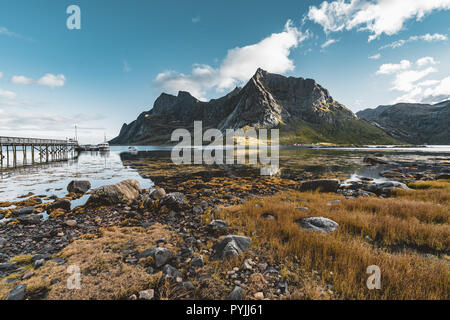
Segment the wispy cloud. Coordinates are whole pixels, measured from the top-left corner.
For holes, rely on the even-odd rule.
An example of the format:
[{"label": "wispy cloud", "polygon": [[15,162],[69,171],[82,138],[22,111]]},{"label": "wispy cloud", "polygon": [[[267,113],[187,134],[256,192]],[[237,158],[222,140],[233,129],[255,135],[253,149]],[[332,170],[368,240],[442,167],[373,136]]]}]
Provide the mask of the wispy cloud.
[{"label": "wispy cloud", "polygon": [[7,28],[6,27],[0,26],[0,35],[3,35],[11,37],[25,40],[29,41],[33,41],[35,40],[29,37],[24,36],[18,33],[11,31]]},{"label": "wispy cloud", "polygon": [[447,41],[448,40],[448,36],[443,34],[437,34],[439,33],[431,34],[427,33],[427,34],[420,36],[412,36],[407,39],[402,39],[380,47],[380,51],[381,50],[388,48],[392,48],[393,49],[401,47],[406,44],[408,43],[420,41],[433,42],[443,41]]},{"label": "wispy cloud", "polygon": [[0,89],[0,98],[13,99],[15,99],[17,96],[17,94],[11,91],[4,90]]},{"label": "wispy cloud", "polygon": [[414,63],[408,60],[403,60],[397,64],[382,64],[376,73],[378,75],[394,75],[391,90],[403,93],[393,101],[394,103],[403,102],[412,102],[410,103],[421,102],[436,103],[450,98],[450,76],[440,80],[434,79],[422,80],[427,76],[438,71],[434,65],[439,64],[433,57],[424,57],[419,59]]},{"label": "wispy cloud", "polygon": [[427,14],[439,10],[450,10],[450,0],[417,0],[413,1],[397,0],[338,0],[334,1],[323,1],[319,7],[311,6],[307,14],[308,19],[316,23],[321,25],[325,33],[356,29],[359,31],[367,31],[371,33],[367,41],[371,41],[384,34],[389,35],[393,35],[399,32],[404,26],[406,21],[413,19],[420,20]]},{"label": "wispy cloud", "polygon": [[36,84],[44,86],[47,86],[53,89],[56,87],[60,87],[64,86],[66,81],[66,77],[62,74],[56,75],[49,73],[47,73],[42,77],[36,80],[33,79],[25,76],[19,75],[15,75],[11,77],[11,82],[15,84],[29,85]]},{"label": "wispy cloud", "polygon": [[334,39],[330,39],[328,40],[321,45],[321,49],[324,49],[330,46],[331,45],[336,43],[340,41],[335,39]]},{"label": "wispy cloud", "polygon": [[374,55],[367,57],[372,60],[377,60],[381,58],[381,54],[379,53]]}]

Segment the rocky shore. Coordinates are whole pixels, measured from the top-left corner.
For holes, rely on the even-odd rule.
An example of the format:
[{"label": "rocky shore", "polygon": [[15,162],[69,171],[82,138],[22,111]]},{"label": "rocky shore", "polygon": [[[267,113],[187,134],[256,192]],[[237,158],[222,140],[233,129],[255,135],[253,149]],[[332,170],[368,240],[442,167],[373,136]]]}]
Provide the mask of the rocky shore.
[{"label": "rocky shore", "polygon": [[[2,286],[0,297],[12,300],[73,298],[126,299],[289,299],[292,284],[300,285],[299,281],[292,281],[290,275],[298,270],[298,265],[286,263],[272,256],[260,242],[256,234],[249,234],[239,226],[222,219],[222,211],[257,199],[264,203],[266,197],[283,192],[323,192],[336,195],[336,199],[326,202],[329,207],[339,205],[344,199],[365,198],[388,198],[398,190],[412,190],[407,186],[420,181],[446,180],[450,178],[450,167],[447,159],[430,164],[418,163],[389,163],[379,155],[367,157],[363,161],[368,165],[387,166],[381,175],[383,180],[360,177],[350,180],[329,179],[318,177],[298,181],[292,177],[260,177],[256,175],[238,175],[229,168],[185,168],[184,172],[167,167],[166,173],[153,171],[152,179],[158,186],[151,189],[142,189],[137,181],[129,180],[113,185],[91,190],[89,181],[74,181],[68,185],[68,195],[62,199],[39,195],[25,194],[22,200],[11,203],[0,202],[0,279]],[[100,257],[139,280],[127,290],[112,289],[101,284],[90,292],[85,290],[71,291],[65,288],[66,269],[77,261],[88,269],[82,270],[83,277],[102,282],[100,273],[115,273],[103,265],[98,265]],[[325,217],[308,214],[308,201],[295,209],[306,214],[305,218],[296,220],[298,227],[306,231],[329,234],[340,228],[337,222]],[[331,284],[326,284],[323,277],[312,269],[302,275],[302,287],[315,287],[316,298],[338,298]],[[85,205],[71,209],[71,201],[86,193],[90,195]],[[78,246],[92,246],[91,256],[80,258],[81,252]],[[147,169],[139,162],[129,162],[144,176],[148,174]],[[277,220],[277,215],[267,213],[262,216],[266,221]],[[123,275],[117,274],[118,284]]]}]

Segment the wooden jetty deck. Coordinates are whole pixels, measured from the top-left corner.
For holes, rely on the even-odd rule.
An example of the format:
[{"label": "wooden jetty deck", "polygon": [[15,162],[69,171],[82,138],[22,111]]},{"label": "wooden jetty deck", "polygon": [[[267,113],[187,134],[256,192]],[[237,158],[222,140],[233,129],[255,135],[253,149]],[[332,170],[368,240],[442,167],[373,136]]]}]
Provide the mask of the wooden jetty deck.
[{"label": "wooden jetty deck", "polygon": [[[46,163],[54,161],[64,161],[75,156],[75,150],[78,146],[78,142],[70,139],[66,140],[46,139],[11,137],[4,137],[0,136],[0,170],[10,167],[10,165],[14,168],[18,166],[19,160],[18,158],[20,153],[22,157],[21,165],[32,165],[38,163]],[[29,163],[28,159],[29,154],[31,158]]]}]

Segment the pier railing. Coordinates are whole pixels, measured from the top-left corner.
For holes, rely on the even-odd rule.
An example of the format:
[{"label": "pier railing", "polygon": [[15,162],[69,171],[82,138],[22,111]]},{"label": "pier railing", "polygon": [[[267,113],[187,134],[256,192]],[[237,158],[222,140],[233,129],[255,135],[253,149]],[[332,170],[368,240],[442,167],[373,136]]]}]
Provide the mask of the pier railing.
[{"label": "pier railing", "polygon": [[78,145],[77,141],[76,141],[69,139],[65,140],[47,139],[30,138],[12,137],[6,137],[0,136],[0,145],[35,145],[69,145],[71,146]]}]

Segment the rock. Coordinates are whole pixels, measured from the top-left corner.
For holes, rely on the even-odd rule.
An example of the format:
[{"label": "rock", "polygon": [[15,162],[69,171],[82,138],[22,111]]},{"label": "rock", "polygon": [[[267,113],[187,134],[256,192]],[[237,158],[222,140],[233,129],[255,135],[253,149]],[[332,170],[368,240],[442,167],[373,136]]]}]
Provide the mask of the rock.
[{"label": "rock", "polygon": [[28,271],[30,272],[26,272],[22,277],[22,280],[24,280],[28,279],[34,275],[34,272],[32,271]]},{"label": "rock", "polygon": [[45,260],[43,259],[39,259],[41,260],[36,260],[33,265],[35,269],[37,269],[44,265],[45,264]]},{"label": "rock", "polygon": [[138,181],[134,180],[126,180],[113,185],[103,186],[92,191],[90,196],[87,202],[87,205],[113,205],[119,203],[123,201],[130,201],[134,200],[138,198],[141,190],[141,187]]},{"label": "rock", "polygon": [[0,263],[0,271],[5,272],[3,271],[8,271],[15,270],[17,267],[17,263],[15,262],[8,262],[4,263]]},{"label": "rock", "polygon": [[310,218],[306,218],[298,220],[297,222],[303,229],[316,231],[319,232],[330,233],[334,231],[338,226],[338,224],[334,221],[330,219],[322,217],[308,217]]},{"label": "rock", "polygon": [[195,290],[195,288],[191,281],[185,281],[187,282],[183,282],[179,283],[179,287],[185,289],[183,290],[191,291]]},{"label": "rock", "polygon": [[187,209],[188,205],[185,199],[183,194],[178,192],[173,192],[175,193],[170,193],[165,196],[165,197],[161,199],[160,206],[165,206],[171,210],[178,211],[182,211],[186,209]]},{"label": "rock", "polygon": [[66,199],[61,200],[57,201],[56,201],[47,206],[46,209],[49,213],[54,210],[58,209],[62,209],[66,211],[70,211],[71,207],[71,203],[70,200]]},{"label": "rock", "polygon": [[235,286],[231,293],[228,295],[227,300],[242,300],[243,298],[243,291],[242,287],[238,286]]},{"label": "rock", "polygon": [[294,209],[301,211],[307,211],[310,209],[307,207],[297,207]]},{"label": "rock", "polygon": [[67,187],[68,192],[73,193],[81,194],[85,194],[91,187],[91,183],[89,181],[83,180],[85,181],[71,181]]},{"label": "rock", "polygon": [[203,256],[198,256],[194,258],[193,258],[191,263],[192,267],[196,268],[200,268],[204,266]]},{"label": "rock", "polygon": [[245,270],[251,270],[254,268],[252,267],[254,263],[253,262],[251,259],[246,259],[243,264],[244,271]]},{"label": "rock", "polygon": [[21,209],[12,210],[11,213],[13,216],[26,215],[32,214],[34,212],[35,208],[34,206],[30,206],[30,207],[21,208]]},{"label": "rock", "polygon": [[149,195],[155,200],[159,200],[165,197],[166,195],[166,193],[164,189],[162,188],[157,188]]},{"label": "rock", "polygon": [[366,163],[370,164],[370,165],[387,164],[387,162],[385,161],[372,156],[366,156],[365,158],[364,156],[363,162]]},{"label": "rock", "polygon": [[385,181],[387,182],[375,183],[371,183],[364,187],[364,190],[371,192],[372,192],[378,195],[382,194],[389,195],[392,191],[396,189],[411,190],[410,188],[409,188],[403,183],[395,181]]},{"label": "rock", "polygon": [[215,244],[212,248],[214,252],[212,259],[220,259],[237,256],[249,248],[251,243],[251,239],[247,237],[234,235],[229,235],[224,237],[221,241]]},{"label": "rock", "polygon": [[36,224],[40,223],[41,217],[40,215],[30,214],[32,215],[24,215],[14,218],[17,219],[20,223],[28,225]]},{"label": "rock", "polygon": [[264,293],[262,292],[258,292],[254,294],[255,299],[260,300],[264,299]]},{"label": "rock", "polygon": [[154,297],[154,289],[147,289],[149,290],[140,291],[139,294],[139,299],[142,300],[152,300]]},{"label": "rock", "polygon": [[276,220],[276,217],[270,214],[266,213],[265,213],[261,216],[263,219],[270,220]]},{"label": "rock", "polygon": [[177,277],[181,277],[181,273],[175,268],[168,264],[166,264],[163,268],[162,270],[163,276],[171,280],[175,280]]},{"label": "rock", "polygon": [[32,257],[32,261],[34,262],[38,260],[45,259],[43,260],[48,260],[52,258],[52,255],[50,254],[38,254]]},{"label": "rock", "polygon": [[71,227],[75,227],[77,225],[77,221],[75,220],[68,220],[64,223],[68,226]]},{"label": "rock", "polygon": [[322,192],[335,192],[339,189],[340,184],[339,180],[335,179],[317,179],[319,180],[314,180],[304,181],[300,183],[299,189],[301,192],[308,191],[314,191],[318,189]]},{"label": "rock", "polygon": [[287,295],[289,294],[288,285],[286,281],[284,281],[279,283],[278,282],[277,288],[281,290],[279,291],[283,294],[287,294]]},{"label": "rock", "polygon": [[160,247],[156,247],[158,248],[154,248],[147,250],[146,250],[138,255],[138,260],[142,258],[145,258],[150,256],[154,258],[155,262],[155,266],[158,268],[162,266],[167,263],[169,259],[173,256],[173,252],[169,249]]},{"label": "rock", "polygon": [[25,293],[27,286],[23,284],[18,284],[20,285],[15,286],[13,290],[9,293],[6,299],[7,300],[24,300],[25,294]]},{"label": "rock", "polygon": [[204,211],[203,211],[202,207],[196,206],[193,208],[193,212],[195,215],[199,215],[203,214]]},{"label": "rock", "polygon": [[208,226],[209,230],[214,232],[219,231],[225,231],[228,227],[228,226],[227,222],[223,220],[217,220],[219,219],[211,221],[209,225]]},{"label": "rock", "polygon": [[448,173],[442,173],[444,174],[440,174],[435,177],[436,180],[450,180],[450,174]]}]

